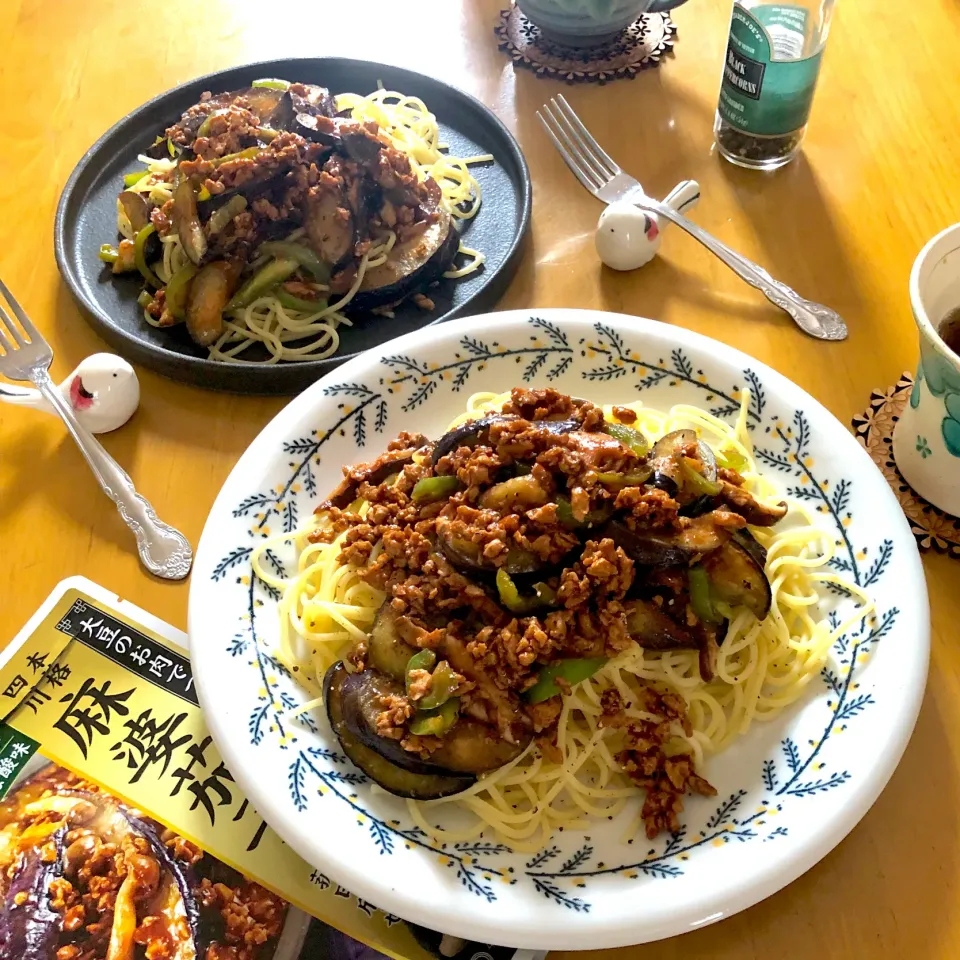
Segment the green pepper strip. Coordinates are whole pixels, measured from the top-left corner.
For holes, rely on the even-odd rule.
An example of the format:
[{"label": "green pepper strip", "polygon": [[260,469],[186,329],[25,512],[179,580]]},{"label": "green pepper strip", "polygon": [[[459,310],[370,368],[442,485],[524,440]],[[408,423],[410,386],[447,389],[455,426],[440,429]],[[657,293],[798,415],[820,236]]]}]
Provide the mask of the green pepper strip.
[{"label": "green pepper strip", "polygon": [[556,592],[544,582],[534,583],[535,597],[522,597],[514,581],[504,568],[499,568],[496,575],[496,584],[500,600],[511,612],[519,614],[527,614],[547,606],[553,606],[556,602]]},{"label": "green pepper strip", "polygon": [[318,258],[314,251],[307,247],[290,241],[269,241],[261,244],[257,252],[285,259],[294,259],[320,282],[325,283],[331,278],[331,266],[325,263]]},{"label": "green pepper strip", "polygon": [[543,582],[538,582],[533,585],[537,598],[540,602],[541,606],[556,604],[557,599],[556,592],[547,584]]},{"label": "green pepper strip", "polygon": [[145,309],[154,299],[150,291],[144,289],[139,293],[137,300],[138,305]]},{"label": "green pepper strip", "polygon": [[426,736],[430,735],[441,736],[449,730],[457,721],[459,714],[459,698],[452,697],[435,710],[418,710],[409,725],[409,731],[415,735]]},{"label": "green pepper strip", "polygon": [[310,313],[315,313],[324,309],[328,306],[328,302],[327,298],[321,298],[314,300],[309,300],[297,297],[287,291],[282,286],[276,291],[276,296],[280,303],[287,309]]},{"label": "green pepper strip", "polygon": [[259,270],[246,282],[226,305],[225,310],[229,311],[245,307],[274,288],[293,274],[298,267],[298,263],[291,259],[272,260]]},{"label": "green pepper strip", "polygon": [[539,703],[561,693],[561,689],[555,684],[558,678],[573,686],[589,678],[607,663],[607,658],[600,658],[583,658],[559,660],[545,666],[540,670],[537,681],[525,694],[526,700],[531,703]]},{"label": "green pepper strip", "polygon": [[413,500],[418,503],[426,503],[438,501],[450,495],[460,489],[462,485],[455,475],[428,477],[418,480],[411,494]]},{"label": "green pepper strip", "polygon": [[420,709],[427,710],[436,709],[448,701],[456,693],[460,678],[451,667],[448,661],[442,661],[433,672],[430,692],[418,701],[417,705]]},{"label": "green pepper strip", "polygon": [[412,673],[415,671],[425,670],[430,671],[436,662],[436,655],[431,649],[423,649],[412,655],[408,660],[405,671],[405,685],[406,691],[409,696],[413,680]]},{"label": "green pepper strip", "polygon": [[247,200],[242,196],[236,195],[212,213],[207,224],[208,233],[212,236],[217,234],[223,229],[238,215],[247,209]]},{"label": "green pepper strip", "polygon": [[204,137],[208,136],[213,118],[225,115],[229,111],[225,109],[221,109],[219,110],[215,110],[206,116],[197,131],[196,137]]},{"label": "green pepper strip", "polygon": [[414,654],[409,659],[406,668],[407,675],[414,670],[431,670],[436,662],[436,655],[432,649],[423,649]]},{"label": "green pepper strip", "polygon": [[749,467],[749,462],[746,457],[733,447],[731,449],[722,451],[716,455],[719,465],[727,469],[736,471],[741,473]]},{"label": "green pepper strip", "polygon": [[640,470],[630,473],[623,474],[610,472],[600,472],[596,475],[602,483],[619,488],[630,486],[641,486],[649,480],[652,474],[652,468],[647,467]]},{"label": "green pepper strip", "polygon": [[109,244],[104,243],[100,247],[98,256],[101,261],[111,264],[115,263],[119,258],[119,252],[117,248]]},{"label": "green pepper strip", "polygon": [[680,464],[683,477],[684,486],[703,496],[714,496],[718,494],[722,488],[721,483],[709,480],[685,461]]},{"label": "green pepper strip", "polygon": [[688,577],[691,606],[700,621],[707,625],[717,625],[721,623],[723,618],[715,609],[713,604],[711,584],[706,569],[700,565],[695,565],[689,568]]},{"label": "green pepper strip", "polygon": [[147,176],[149,175],[149,170],[144,170],[142,171],[132,172],[124,175],[124,187],[129,188],[135,185]]},{"label": "green pepper strip", "polygon": [[187,262],[176,272],[167,284],[165,303],[171,314],[178,319],[184,319],[187,298],[191,281],[198,271],[198,267],[191,262]]},{"label": "green pepper strip", "polygon": [[645,456],[649,450],[649,445],[642,432],[623,424],[608,422],[604,426],[605,433],[621,442],[639,456]]},{"label": "green pepper strip", "polygon": [[558,496],[556,501],[557,505],[557,517],[563,525],[572,528],[584,525],[584,521],[578,521],[573,515],[571,502],[566,497]]},{"label": "green pepper strip", "polygon": [[148,265],[146,261],[146,242],[156,229],[153,223],[148,223],[137,233],[134,243],[134,261],[137,268],[146,281],[158,289],[164,286]]},{"label": "green pepper strip", "polygon": [[178,152],[176,146],[170,138],[167,138],[167,147],[168,153],[171,158],[175,158]]},{"label": "green pepper strip", "polygon": [[232,160],[252,158],[261,153],[263,149],[262,147],[250,147],[235,153],[225,155],[219,158],[215,158],[211,162],[215,167]]},{"label": "green pepper strip", "polygon": [[276,78],[263,78],[252,82],[251,86],[257,88],[267,88],[285,91],[289,88],[290,83],[284,80]]},{"label": "green pepper strip", "polygon": [[556,500],[557,506],[557,517],[564,526],[573,529],[586,527],[609,519],[612,512],[610,508],[601,508],[587,512],[583,520],[578,520],[574,517],[571,504],[568,498],[559,495]]}]

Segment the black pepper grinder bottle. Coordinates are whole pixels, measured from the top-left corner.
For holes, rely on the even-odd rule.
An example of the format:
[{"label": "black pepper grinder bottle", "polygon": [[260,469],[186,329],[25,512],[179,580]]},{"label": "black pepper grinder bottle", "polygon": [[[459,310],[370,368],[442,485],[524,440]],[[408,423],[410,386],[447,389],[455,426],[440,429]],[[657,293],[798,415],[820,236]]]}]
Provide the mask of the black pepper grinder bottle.
[{"label": "black pepper grinder bottle", "polygon": [[735,0],[724,64],[714,133],[719,151],[730,162],[745,167],[770,170],[785,165],[799,152],[814,96],[824,49],[836,0],[797,0],[790,4],[774,4],[758,0]]}]

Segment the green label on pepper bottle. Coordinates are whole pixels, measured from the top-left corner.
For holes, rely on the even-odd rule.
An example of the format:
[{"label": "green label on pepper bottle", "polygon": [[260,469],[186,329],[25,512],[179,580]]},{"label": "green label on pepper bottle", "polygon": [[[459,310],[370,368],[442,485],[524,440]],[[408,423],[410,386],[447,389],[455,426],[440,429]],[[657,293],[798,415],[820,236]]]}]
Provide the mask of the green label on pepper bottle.
[{"label": "green label on pepper bottle", "polygon": [[734,4],[728,47],[726,53],[719,102],[719,112],[727,122],[746,132],[761,135],[783,135],[803,127],[807,122],[816,86],[822,54],[822,44],[810,55],[804,56],[808,11],[802,7],[779,5],[761,5],[748,10],[739,3]]}]

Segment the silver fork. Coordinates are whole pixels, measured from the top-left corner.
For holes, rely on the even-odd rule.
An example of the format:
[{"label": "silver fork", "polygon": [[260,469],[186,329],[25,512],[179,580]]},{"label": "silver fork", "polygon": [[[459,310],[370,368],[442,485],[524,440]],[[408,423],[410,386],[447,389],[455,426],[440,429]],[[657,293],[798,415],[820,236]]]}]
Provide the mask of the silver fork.
[{"label": "silver fork", "polygon": [[636,179],[625,173],[600,146],[561,94],[549,101],[537,115],[567,165],[586,189],[606,204],[624,199],[644,210],[653,212],[679,226],[715,254],[745,281],[762,292],[770,301],[790,315],[801,329],[812,336],[823,340],[844,340],[847,336],[847,326],[837,313],[824,305],[804,299],[788,286],[774,279],[766,270],[735,251],[696,224],[662,202],[648,196]]},{"label": "silver fork", "polygon": [[183,534],[158,519],[152,506],[136,491],[130,478],[93,436],[78,421],[49,376],[49,369],[53,356],[51,348],[27,316],[1,279],[0,290],[20,324],[16,326],[0,300],[0,319],[7,332],[0,326],[0,374],[12,380],[31,381],[63,420],[108,497],[115,503],[121,516],[136,537],[140,560],[149,571],[159,577],[176,580],[186,577],[192,564],[192,548]]}]

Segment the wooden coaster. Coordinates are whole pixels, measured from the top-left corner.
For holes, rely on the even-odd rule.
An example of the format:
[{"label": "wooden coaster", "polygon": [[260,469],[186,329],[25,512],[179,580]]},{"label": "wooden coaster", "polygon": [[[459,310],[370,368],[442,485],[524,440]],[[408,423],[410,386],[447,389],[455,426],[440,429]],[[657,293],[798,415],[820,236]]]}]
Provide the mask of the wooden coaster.
[{"label": "wooden coaster", "polygon": [[892,446],[893,430],[901,412],[908,401],[913,385],[913,377],[906,371],[892,388],[872,391],[869,410],[854,417],[852,423],[858,440],[885,476],[908,520],[921,550],[935,549],[960,559],[960,519],[947,514],[924,499],[911,488],[898,470],[893,457]]},{"label": "wooden coaster", "polygon": [[515,5],[500,12],[500,22],[495,30],[500,46],[517,64],[532,69],[538,76],[562,79],[569,83],[594,81],[602,85],[612,80],[624,78],[632,79],[641,70],[658,65],[665,54],[673,49],[677,28],[668,14],[644,14],[609,43],[587,48],[565,46],[547,38]]}]

